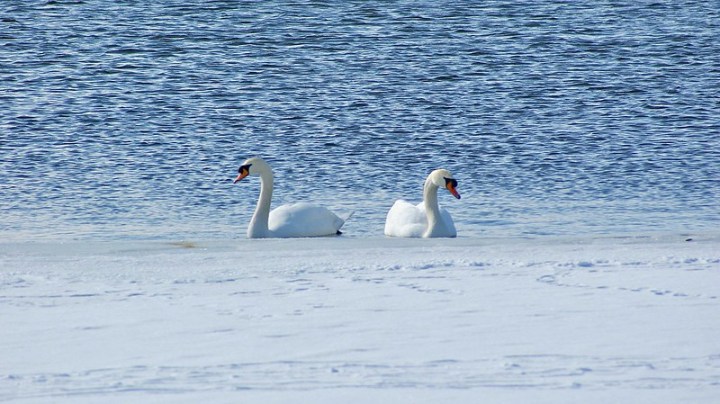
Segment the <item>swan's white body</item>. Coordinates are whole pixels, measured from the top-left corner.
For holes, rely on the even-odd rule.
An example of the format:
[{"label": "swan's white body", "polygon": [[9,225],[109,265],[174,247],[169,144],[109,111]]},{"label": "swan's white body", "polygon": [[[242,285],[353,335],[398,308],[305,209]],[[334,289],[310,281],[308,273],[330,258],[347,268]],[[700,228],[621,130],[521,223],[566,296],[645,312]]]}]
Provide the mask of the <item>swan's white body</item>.
[{"label": "swan's white body", "polygon": [[270,206],[273,189],[273,174],[269,165],[263,160],[259,158],[252,158],[245,161],[240,168],[240,173],[235,181],[237,182],[249,175],[260,175],[261,185],[260,196],[254,213],[247,230],[247,238],[285,238],[331,236],[337,235],[347,218],[341,218],[326,208],[305,203],[299,203],[283,205],[271,211]]},{"label": "swan's white body", "polygon": [[446,187],[457,199],[461,198],[453,186],[448,185],[449,181],[455,181],[447,170],[440,169],[432,172],[425,181],[423,193],[423,202],[414,205],[404,200],[397,200],[387,214],[384,233],[388,236],[399,237],[420,237],[424,238],[439,237],[456,237],[457,233],[452,217],[448,211],[439,207],[437,194],[439,187]]}]

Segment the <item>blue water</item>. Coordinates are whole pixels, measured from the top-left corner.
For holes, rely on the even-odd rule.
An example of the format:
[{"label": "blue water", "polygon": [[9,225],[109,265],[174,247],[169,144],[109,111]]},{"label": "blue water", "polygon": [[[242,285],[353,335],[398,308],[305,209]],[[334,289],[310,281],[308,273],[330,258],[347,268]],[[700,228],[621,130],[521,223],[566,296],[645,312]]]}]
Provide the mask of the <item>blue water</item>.
[{"label": "blue water", "polygon": [[241,160],[259,154],[272,164],[276,173],[275,205],[301,199],[356,213],[345,227],[346,236],[381,236],[385,213],[397,197],[420,201],[423,178],[434,168],[443,167],[455,173],[463,200],[441,195],[441,203],[454,214],[460,237],[565,235],[717,231],[720,221],[720,6],[717,2],[585,1],[386,2],[372,1],[325,2],[139,1],[11,1],[0,4],[0,233],[2,239],[152,238],[156,239],[242,238],[260,188],[256,179],[231,186]]}]

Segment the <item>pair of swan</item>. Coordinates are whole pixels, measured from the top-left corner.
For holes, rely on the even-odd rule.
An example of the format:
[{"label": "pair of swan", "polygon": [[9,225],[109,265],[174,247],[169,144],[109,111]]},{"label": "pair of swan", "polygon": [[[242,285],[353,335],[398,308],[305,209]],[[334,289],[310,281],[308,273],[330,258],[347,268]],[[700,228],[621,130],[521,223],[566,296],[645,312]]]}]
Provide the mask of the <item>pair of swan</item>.
[{"label": "pair of swan", "polygon": [[[261,181],[260,197],[247,230],[247,238],[285,238],[327,236],[340,234],[340,229],[349,217],[342,218],[326,208],[304,203],[283,205],[271,211],[270,206],[273,189],[273,174],[269,164],[260,158],[256,157],[244,161],[238,170],[238,175],[233,183],[237,183],[249,175],[259,176]],[[457,182],[447,170],[439,169],[430,173],[425,182],[423,194],[424,200],[416,206],[404,200],[397,200],[387,214],[384,232],[386,236],[403,237],[455,237],[457,233],[450,212],[439,207],[437,191],[441,187],[446,188],[455,198],[460,199],[460,195],[457,190]]]}]

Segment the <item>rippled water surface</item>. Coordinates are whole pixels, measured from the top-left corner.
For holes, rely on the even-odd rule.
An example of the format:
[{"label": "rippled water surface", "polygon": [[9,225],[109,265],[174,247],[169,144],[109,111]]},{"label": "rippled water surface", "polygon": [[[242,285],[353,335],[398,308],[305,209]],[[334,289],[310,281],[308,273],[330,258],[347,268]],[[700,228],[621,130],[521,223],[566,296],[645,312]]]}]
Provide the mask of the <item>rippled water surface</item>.
[{"label": "rippled water surface", "polygon": [[420,201],[423,178],[435,167],[449,168],[460,182],[461,201],[442,194],[441,201],[454,215],[460,236],[715,231],[720,223],[720,7],[714,2],[547,2],[353,2],[115,1],[11,1],[0,4],[0,235],[7,239],[66,238],[242,238],[259,190],[257,179],[231,186],[240,161],[257,154],[272,163],[276,174],[275,204],[305,199],[355,214],[345,228],[347,236],[381,235],[385,212],[397,197]]}]

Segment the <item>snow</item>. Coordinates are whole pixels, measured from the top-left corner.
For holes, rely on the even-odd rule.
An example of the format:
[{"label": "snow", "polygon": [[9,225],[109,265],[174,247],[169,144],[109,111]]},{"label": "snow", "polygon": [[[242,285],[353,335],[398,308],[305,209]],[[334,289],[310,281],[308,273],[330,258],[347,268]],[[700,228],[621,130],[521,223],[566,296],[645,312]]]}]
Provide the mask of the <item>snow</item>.
[{"label": "snow", "polygon": [[455,239],[329,238],[321,239],[160,242],[90,242],[0,243],[0,400],[19,402],[277,402],[351,403],[524,402],[633,402],[718,402],[720,388],[720,237],[662,235],[629,237]]}]

